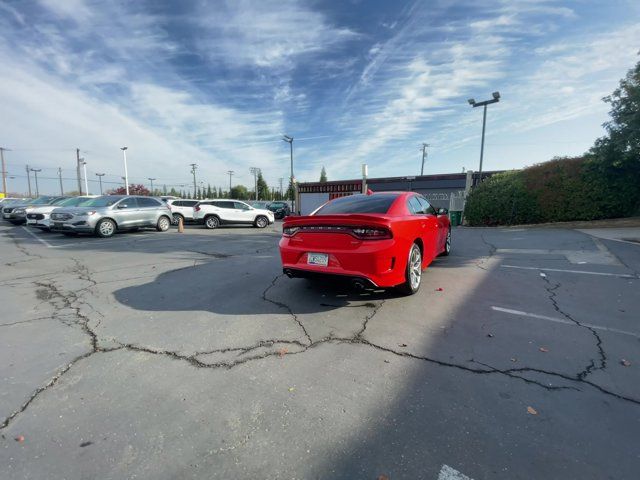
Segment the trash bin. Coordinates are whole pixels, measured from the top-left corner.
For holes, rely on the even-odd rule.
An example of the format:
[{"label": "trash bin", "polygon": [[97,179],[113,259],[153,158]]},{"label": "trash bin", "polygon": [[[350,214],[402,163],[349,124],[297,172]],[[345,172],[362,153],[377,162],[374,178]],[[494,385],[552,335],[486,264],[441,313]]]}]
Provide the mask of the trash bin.
[{"label": "trash bin", "polygon": [[449,213],[450,221],[452,226],[459,226],[462,222],[462,212],[460,211],[450,211]]}]

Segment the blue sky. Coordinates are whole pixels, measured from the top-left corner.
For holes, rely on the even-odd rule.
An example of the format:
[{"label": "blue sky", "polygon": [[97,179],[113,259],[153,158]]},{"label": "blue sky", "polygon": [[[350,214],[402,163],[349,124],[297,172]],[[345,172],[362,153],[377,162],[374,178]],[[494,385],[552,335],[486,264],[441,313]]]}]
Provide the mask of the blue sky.
[{"label": "blue sky", "polygon": [[234,183],[251,184],[250,166],[260,167],[270,186],[289,176],[288,145],[280,140],[282,133],[294,136],[295,175],[299,181],[316,181],[324,164],[330,179],[358,178],[361,163],[368,163],[371,177],[419,174],[421,142],[431,143],[425,173],[459,172],[464,168],[477,170],[482,112],[467,105],[469,96],[481,101],[499,89],[503,100],[489,109],[484,170],[518,168],[558,156],[583,153],[600,134],[609,108],[600,99],[615,88],[620,78],[640,59],[640,2],[628,0],[559,2],[550,0],[458,1],[299,1],[295,0],[128,2],[76,0],[0,1],[0,146],[12,149],[6,155],[10,190],[26,191],[25,164],[41,169],[40,191],[57,191],[56,170],[60,166],[66,179],[74,176],[75,148],[80,147],[92,181],[96,172],[104,172],[106,182],[119,182],[123,172],[120,147],[127,144],[130,181],[149,184],[147,177],[156,177],[155,185],[191,184],[190,163],[198,163],[198,178],[215,186],[228,186],[227,169],[235,170]]}]

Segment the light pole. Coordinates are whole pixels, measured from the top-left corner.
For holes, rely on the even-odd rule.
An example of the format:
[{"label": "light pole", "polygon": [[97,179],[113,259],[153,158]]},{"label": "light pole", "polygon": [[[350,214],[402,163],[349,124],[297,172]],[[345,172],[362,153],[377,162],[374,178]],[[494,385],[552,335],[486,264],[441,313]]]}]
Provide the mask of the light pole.
[{"label": "light pole", "polygon": [[196,198],[196,193],[197,187],[196,176],[197,164],[193,163],[189,165],[192,167],[191,172],[193,176],[193,198]]},{"label": "light pole", "polygon": [[100,190],[100,194],[103,195],[102,181],[102,177],[105,176],[105,173],[97,173],[94,175],[98,176],[99,180]]},{"label": "light pole", "polygon": [[150,180],[151,186],[151,194],[153,197],[154,193],[153,181],[157,179],[155,178],[148,177],[148,180]]},{"label": "light pole", "polygon": [[129,195],[129,187],[128,174],[127,163],[126,150],[129,148],[126,146],[120,148],[123,152],[124,167],[125,173],[125,178],[124,176],[125,183],[125,187],[126,195]]},{"label": "light pole", "polygon": [[60,188],[60,193],[62,197],[64,195],[62,177],[62,170],[60,166],[58,169],[58,173]]},{"label": "light pole", "polygon": [[[294,170],[293,172],[293,142],[294,138],[290,136],[284,134],[282,140],[290,144],[290,184],[293,189]],[[291,208],[292,212],[294,210],[293,199],[291,199]]]},{"label": "light pole", "polygon": [[421,176],[425,175],[424,174],[424,169],[425,161],[427,156],[427,152],[426,150],[430,145],[426,143],[423,143],[422,146],[422,159],[421,172]]},{"label": "light pole", "polygon": [[36,197],[39,197],[38,179],[37,173],[41,171],[41,169],[33,169],[32,167],[31,171],[33,171],[35,176],[35,181]]},{"label": "light pole", "polygon": [[473,98],[469,98],[468,102],[473,108],[483,106],[483,119],[482,130],[481,147],[479,168],[478,177],[476,185],[481,182],[483,160],[484,146],[486,123],[487,105],[499,102],[500,98],[500,93],[497,91],[492,93],[492,99],[480,102],[476,102]]},{"label": "light pole", "polygon": [[7,174],[5,166],[4,151],[10,151],[10,150],[6,148],[0,147],[0,155],[2,175],[2,187],[5,198],[7,195],[7,187],[6,178]]},{"label": "light pole", "polygon": [[82,163],[83,167],[84,179],[85,188],[85,192],[88,196],[89,193],[88,184],[87,174],[87,170],[86,167],[87,163],[84,158],[81,158]]}]

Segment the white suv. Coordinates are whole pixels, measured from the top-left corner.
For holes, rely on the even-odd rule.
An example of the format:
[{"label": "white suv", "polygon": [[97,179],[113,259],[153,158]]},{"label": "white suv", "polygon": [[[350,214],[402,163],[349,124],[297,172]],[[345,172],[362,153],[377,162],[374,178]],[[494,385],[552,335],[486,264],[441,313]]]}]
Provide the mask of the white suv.
[{"label": "white suv", "polygon": [[270,224],[274,223],[274,213],[265,209],[258,209],[250,206],[242,201],[226,200],[207,200],[199,202],[194,208],[194,221],[204,224],[206,228],[213,229],[217,228],[220,224],[250,224],[260,228],[265,228]]},{"label": "white suv", "polygon": [[172,214],[172,222],[175,226],[179,223],[179,219],[182,218],[183,222],[194,221],[194,208],[199,202],[199,200],[189,199],[168,199],[166,203],[168,204],[171,210]]}]

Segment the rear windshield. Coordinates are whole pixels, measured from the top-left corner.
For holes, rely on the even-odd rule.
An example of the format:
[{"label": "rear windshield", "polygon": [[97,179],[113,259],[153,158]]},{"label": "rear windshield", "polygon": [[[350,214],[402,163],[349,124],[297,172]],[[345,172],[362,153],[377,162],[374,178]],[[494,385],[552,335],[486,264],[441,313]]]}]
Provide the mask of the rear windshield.
[{"label": "rear windshield", "polygon": [[383,194],[365,195],[361,194],[343,197],[335,199],[320,208],[314,215],[342,214],[357,213],[374,213],[383,214],[387,213],[392,204],[399,195],[395,193],[381,193]]}]

